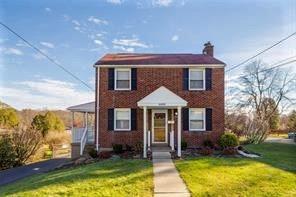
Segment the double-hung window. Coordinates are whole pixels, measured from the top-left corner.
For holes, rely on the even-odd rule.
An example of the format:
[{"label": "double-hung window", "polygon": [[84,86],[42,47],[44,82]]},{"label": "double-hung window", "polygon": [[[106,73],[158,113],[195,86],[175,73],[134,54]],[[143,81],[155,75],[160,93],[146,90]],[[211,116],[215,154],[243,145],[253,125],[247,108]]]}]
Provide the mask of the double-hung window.
[{"label": "double-hung window", "polygon": [[189,90],[205,90],[205,69],[189,69]]},{"label": "double-hung window", "polygon": [[115,90],[130,90],[131,88],[131,70],[128,68],[117,68],[119,69],[115,69]]},{"label": "double-hung window", "polygon": [[203,108],[193,108],[189,109],[189,130],[194,131],[204,131],[205,129],[205,109]]},{"label": "double-hung window", "polygon": [[131,128],[131,110],[127,108],[118,108],[114,110],[114,129],[117,130],[130,130]]}]

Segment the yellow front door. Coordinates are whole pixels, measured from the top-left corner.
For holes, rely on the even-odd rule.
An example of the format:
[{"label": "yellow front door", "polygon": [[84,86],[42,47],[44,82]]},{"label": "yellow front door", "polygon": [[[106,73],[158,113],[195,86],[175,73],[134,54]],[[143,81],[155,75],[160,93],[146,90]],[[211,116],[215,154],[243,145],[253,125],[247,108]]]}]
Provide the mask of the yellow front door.
[{"label": "yellow front door", "polygon": [[164,112],[154,112],[153,115],[153,121],[154,137],[153,142],[160,143],[160,142],[165,143],[166,141],[166,113]]}]

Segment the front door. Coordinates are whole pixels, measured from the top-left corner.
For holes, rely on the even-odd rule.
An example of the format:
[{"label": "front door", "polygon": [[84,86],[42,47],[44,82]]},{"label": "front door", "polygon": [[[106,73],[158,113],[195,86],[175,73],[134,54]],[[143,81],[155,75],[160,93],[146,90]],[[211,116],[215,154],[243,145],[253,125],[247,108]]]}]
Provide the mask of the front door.
[{"label": "front door", "polygon": [[152,142],[155,143],[167,143],[167,110],[152,110]]}]

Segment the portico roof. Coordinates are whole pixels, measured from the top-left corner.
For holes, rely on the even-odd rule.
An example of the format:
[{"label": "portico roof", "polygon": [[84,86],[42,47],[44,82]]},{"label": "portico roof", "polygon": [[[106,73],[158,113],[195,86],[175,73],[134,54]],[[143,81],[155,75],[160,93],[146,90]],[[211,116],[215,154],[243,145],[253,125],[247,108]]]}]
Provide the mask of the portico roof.
[{"label": "portico roof", "polygon": [[67,108],[67,110],[74,112],[85,112],[94,113],[95,111],[95,102],[88,102],[90,103],[86,103],[78,105],[72,106]]},{"label": "portico roof", "polygon": [[177,95],[165,87],[163,86],[160,87],[139,101],[137,103],[139,107],[145,107],[143,106],[150,107],[175,107],[180,106],[182,107],[187,106],[187,101]]}]

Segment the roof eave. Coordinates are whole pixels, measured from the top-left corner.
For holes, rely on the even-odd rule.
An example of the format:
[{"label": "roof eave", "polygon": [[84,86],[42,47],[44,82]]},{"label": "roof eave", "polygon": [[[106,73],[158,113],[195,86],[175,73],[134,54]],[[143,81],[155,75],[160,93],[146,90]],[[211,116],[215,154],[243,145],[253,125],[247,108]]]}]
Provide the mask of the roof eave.
[{"label": "roof eave", "polygon": [[226,65],[225,63],[221,64],[209,64],[203,63],[205,64],[128,64],[130,65],[124,64],[96,64],[92,65],[96,68],[99,67],[159,67],[157,68],[162,67],[197,67],[195,66],[204,67],[213,67],[217,68],[221,67],[225,67]]}]

